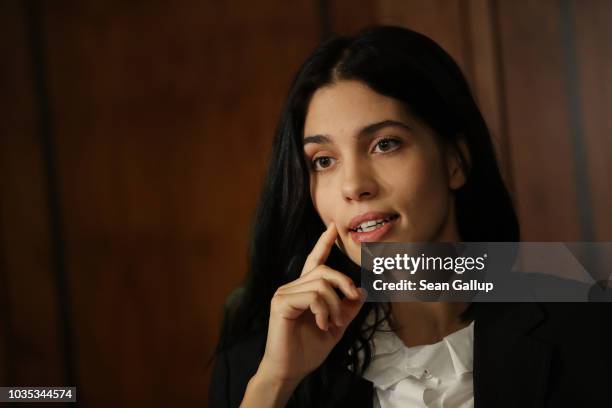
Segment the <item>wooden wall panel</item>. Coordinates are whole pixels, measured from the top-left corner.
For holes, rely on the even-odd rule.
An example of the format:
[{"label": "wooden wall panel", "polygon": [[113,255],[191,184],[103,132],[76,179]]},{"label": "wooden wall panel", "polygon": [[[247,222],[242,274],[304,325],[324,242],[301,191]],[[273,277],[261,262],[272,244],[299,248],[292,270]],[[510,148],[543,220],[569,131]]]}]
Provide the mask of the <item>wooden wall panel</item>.
[{"label": "wooden wall panel", "polygon": [[509,151],[509,144],[507,130],[507,119],[505,103],[504,70],[500,56],[500,41],[497,23],[497,9],[495,3],[489,0],[470,0],[462,3],[466,9],[464,13],[468,34],[466,39],[470,53],[470,64],[469,81],[478,104],[487,124],[494,142],[503,175],[509,188],[514,189],[514,183],[512,177],[512,163]]},{"label": "wooden wall panel", "polygon": [[324,3],[328,9],[330,31],[338,34],[351,35],[366,27],[375,25],[379,23],[378,12],[378,4],[377,0],[371,0],[359,1],[358,7],[354,1],[346,0],[329,0]]},{"label": "wooden wall panel", "polygon": [[587,168],[593,215],[593,236],[594,240],[612,241],[612,192],[610,178],[612,171],[612,115],[610,114],[612,105],[612,23],[612,3],[605,0],[591,0],[589,1],[574,1],[569,4],[573,11],[573,20],[577,53],[578,69],[578,79],[580,86],[580,103],[583,120]]},{"label": "wooden wall panel", "polygon": [[179,2],[69,1],[45,1],[49,81],[57,131],[58,157],[67,241],[68,270],[73,293],[81,400],[88,404],[148,402],[160,406],[203,402],[209,382],[205,364],[217,339],[221,306],[228,293],[241,281],[246,271],[248,234],[281,104],[297,66],[320,39],[317,5],[313,1],[252,3],[247,1],[221,2],[183,1]]},{"label": "wooden wall panel", "polygon": [[57,295],[57,284],[53,261],[46,178],[46,168],[43,152],[39,103],[36,87],[25,2],[15,0],[0,2],[0,19],[4,35],[0,36],[0,49],[4,57],[0,69],[0,109],[3,113],[0,127],[0,385],[64,385],[64,355]]},{"label": "wooden wall panel", "polygon": [[567,89],[567,79],[562,68],[565,64],[563,34],[560,19],[559,1],[545,0],[534,2],[498,2],[501,38],[501,49],[505,75],[506,103],[508,119],[508,137],[522,230],[523,239],[534,241],[569,241],[581,239],[575,178],[574,159],[571,140],[569,117],[570,113]]}]

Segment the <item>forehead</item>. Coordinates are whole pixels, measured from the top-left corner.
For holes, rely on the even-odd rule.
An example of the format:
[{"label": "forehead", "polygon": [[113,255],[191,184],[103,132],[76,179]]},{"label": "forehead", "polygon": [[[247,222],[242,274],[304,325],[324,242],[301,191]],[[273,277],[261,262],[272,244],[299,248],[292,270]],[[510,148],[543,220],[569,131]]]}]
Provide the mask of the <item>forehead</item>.
[{"label": "forehead", "polygon": [[330,134],[345,132],[353,132],[371,123],[387,120],[394,120],[408,122],[410,119],[404,107],[399,101],[376,92],[360,81],[344,80],[318,89],[313,95],[308,107],[304,128],[304,135],[319,134],[319,133]]}]

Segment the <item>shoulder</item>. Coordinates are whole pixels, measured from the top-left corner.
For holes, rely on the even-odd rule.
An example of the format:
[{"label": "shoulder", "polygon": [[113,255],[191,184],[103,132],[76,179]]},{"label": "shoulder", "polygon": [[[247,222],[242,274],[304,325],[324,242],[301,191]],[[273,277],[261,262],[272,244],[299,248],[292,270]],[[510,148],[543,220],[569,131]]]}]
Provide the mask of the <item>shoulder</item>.
[{"label": "shoulder", "polygon": [[571,343],[585,338],[591,341],[612,341],[612,302],[571,303],[556,302],[540,303],[535,302],[531,303],[481,303],[477,305],[474,314],[477,323],[485,333],[510,330],[516,331],[542,341],[555,344]]},{"label": "shoulder", "polygon": [[612,343],[612,303],[542,303],[538,305],[543,314],[543,321],[533,329],[532,336],[557,346],[560,351],[564,351],[578,358],[590,355],[594,357],[598,355],[612,364],[612,354],[603,355]]},{"label": "shoulder", "polygon": [[609,323],[612,319],[612,302],[583,302],[579,303],[559,302],[551,302],[547,303],[538,303],[537,306],[543,310],[549,323],[557,323],[561,320],[574,319],[579,320],[583,323],[592,324],[597,322],[601,319],[606,319]]},{"label": "shoulder", "polygon": [[573,400],[581,405],[600,406],[610,404],[604,392],[612,382],[612,355],[610,348],[612,341],[612,303],[544,303],[540,305],[546,317],[541,324],[532,331],[532,337],[550,346],[550,367],[548,375],[548,386],[549,400],[558,406]]},{"label": "shoulder", "polygon": [[506,401],[505,405],[498,400],[500,395],[517,403],[521,397],[512,395],[512,389],[521,388],[524,394],[540,402],[539,406],[564,406],[571,401],[581,405],[600,406],[605,399],[601,391],[607,389],[612,381],[610,370],[612,358],[609,348],[612,343],[612,303],[485,303],[477,305],[474,340],[475,392],[480,393],[479,398],[488,402],[496,401],[496,406],[512,405]]}]

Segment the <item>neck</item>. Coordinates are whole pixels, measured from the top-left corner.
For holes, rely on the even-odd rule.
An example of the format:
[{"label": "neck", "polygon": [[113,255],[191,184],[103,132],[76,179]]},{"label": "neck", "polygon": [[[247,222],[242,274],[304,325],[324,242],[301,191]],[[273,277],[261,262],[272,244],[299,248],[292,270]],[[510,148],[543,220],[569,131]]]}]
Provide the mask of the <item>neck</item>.
[{"label": "neck", "polygon": [[440,341],[446,336],[469,325],[469,322],[464,322],[460,317],[463,312],[467,309],[470,303],[462,302],[399,302],[391,304],[391,321],[394,331],[407,347],[410,347],[427,344],[432,344]]}]

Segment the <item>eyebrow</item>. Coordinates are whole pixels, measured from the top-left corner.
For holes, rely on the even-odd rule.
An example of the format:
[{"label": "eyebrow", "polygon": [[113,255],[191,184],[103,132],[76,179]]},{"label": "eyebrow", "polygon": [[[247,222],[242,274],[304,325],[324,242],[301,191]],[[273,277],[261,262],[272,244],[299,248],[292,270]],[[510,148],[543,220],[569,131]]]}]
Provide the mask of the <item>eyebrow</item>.
[{"label": "eyebrow", "polygon": [[[385,121],[378,122],[364,126],[357,134],[357,138],[372,134],[381,129],[388,127],[399,127],[409,131],[412,130],[410,126],[402,122],[394,120],[383,120]],[[313,135],[304,137],[303,142],[304,146],[311,143],[319,144],[323,144],[332,143],[329,136],[323,135]]]}]

